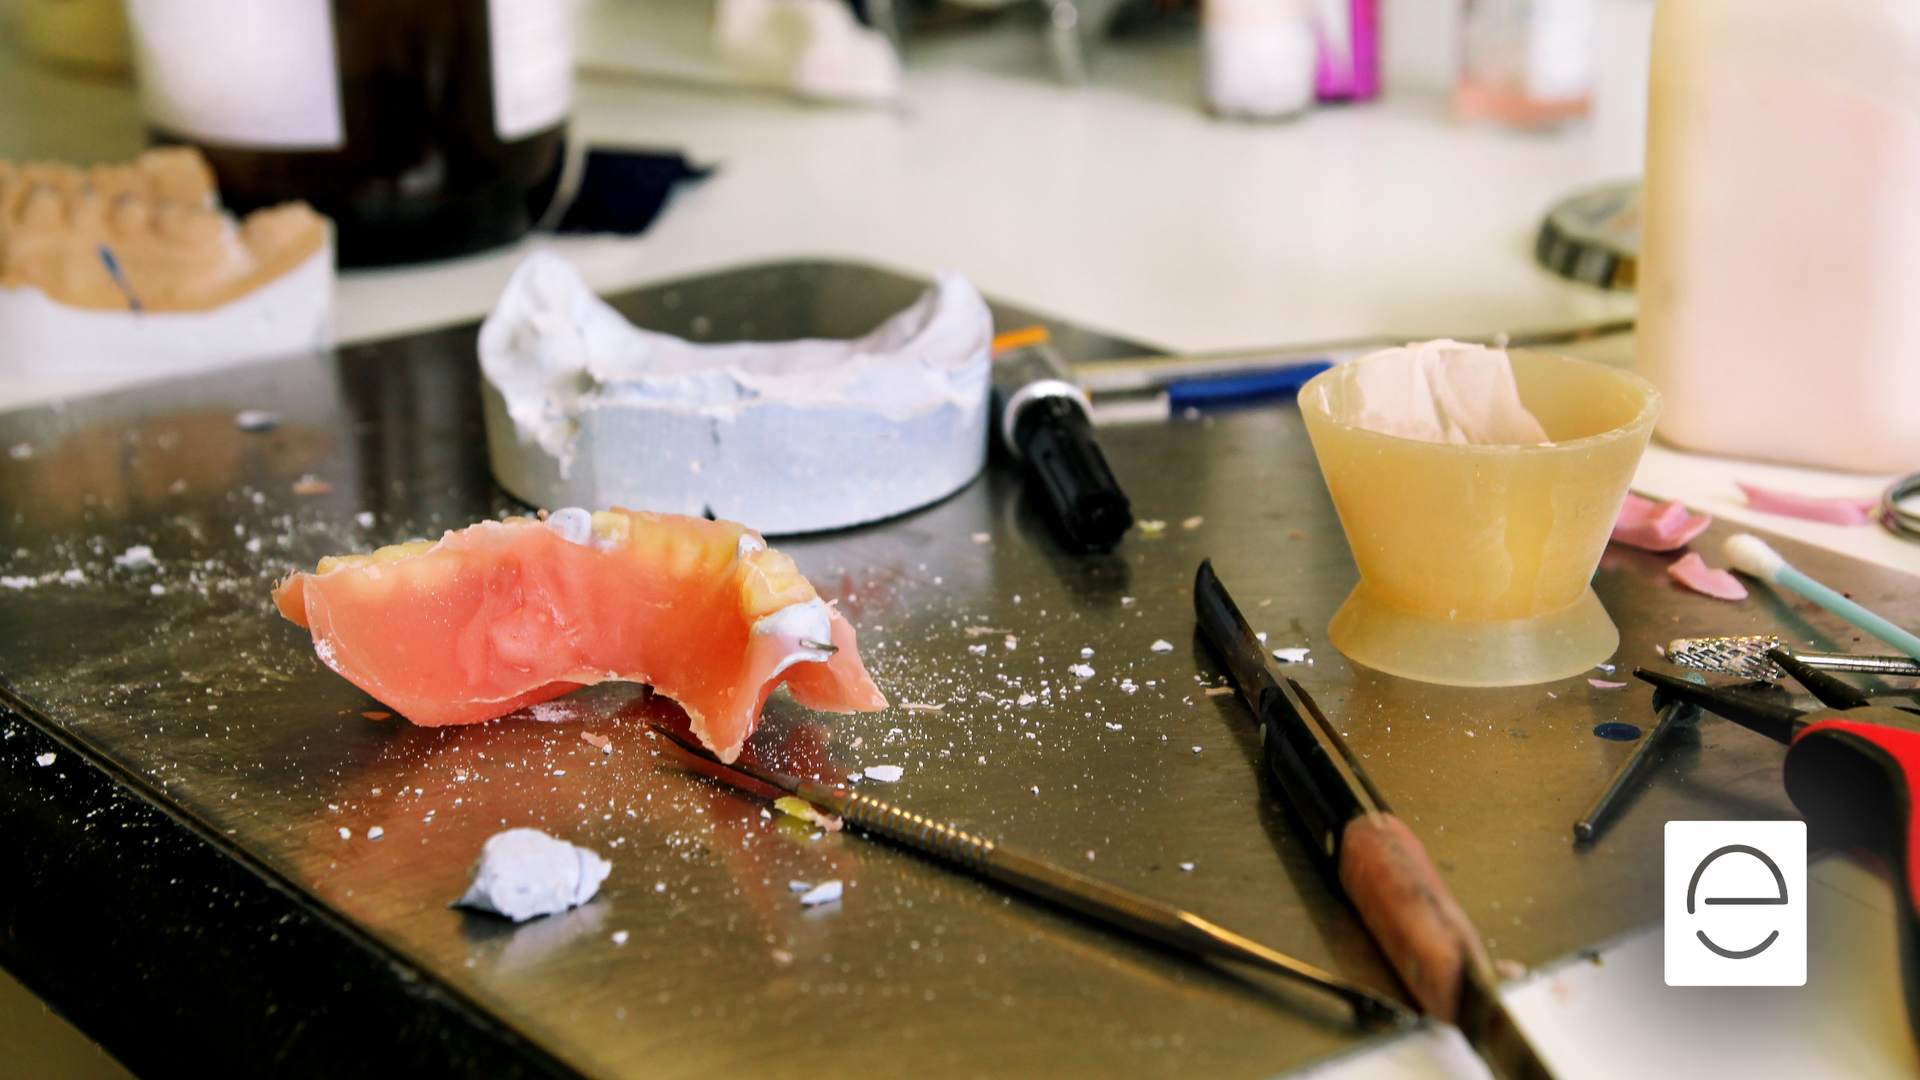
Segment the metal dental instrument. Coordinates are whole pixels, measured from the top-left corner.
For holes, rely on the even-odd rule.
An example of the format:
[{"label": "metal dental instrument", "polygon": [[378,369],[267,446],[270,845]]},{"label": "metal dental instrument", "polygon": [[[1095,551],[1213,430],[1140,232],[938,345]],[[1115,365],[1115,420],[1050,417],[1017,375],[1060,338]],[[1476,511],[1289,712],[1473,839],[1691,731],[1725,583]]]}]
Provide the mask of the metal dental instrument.
[{"label": "metal dental instrument", "polygon": [[1670,730],[1676,725],[1698,717],[1700,709],[1691,703],[1664,698],[1656,692],[1655,699],[1658,717],[1618,768],[1606,786],[1573,826],[1574,836],[1581,841],[1590,841],[1595,838],[1621,795],[1653,758]]},{"label": "metal dental instrument", "polygon": [[1347,1002],[1357,1022],[1370,1025],[1403,1026],[1413,1017],[1397,1003],[1345,979],[1233,933],[1187,911],[1115,887],[854,791],[843,785],[825,785],[746,762],[722,763],[703,747],[657,723],[651,727],[739,787],[739,776],[793,795],[866,831],[1098,920],[1186,952],[1241,963],[1327,990]]},{"label": "metal dental instrument", "polygon": [[[1752,678],[1778,679],[1782,670],[1767,657],[1768,651],[1785,643],[1773,636],[1730,636],[1672,640],[1665,648],[1665,660],[1679,666]],[[1825,671],[1839,671],[1896,676],[1920,676],[1920,660],[1902,656],[1860,655],[1828,653],[1794,652],[1794,656],[1808,667]]]},{"label": "metal dental instrument", "polygon": [[1397,973],[1426,1013],[1457,1025],[1471,1045],[1502,1080],[1551,1080],[1552,1075],[1501,1002],[1480,936],[1450,892],[1416,835],[1396,816],[1303,687],[1276,673],[1264,648],[1206,559],[1196,573],[1193,595],[1198,622],[1260,726],[1266,763],[1333,889],[1347,898]]}]

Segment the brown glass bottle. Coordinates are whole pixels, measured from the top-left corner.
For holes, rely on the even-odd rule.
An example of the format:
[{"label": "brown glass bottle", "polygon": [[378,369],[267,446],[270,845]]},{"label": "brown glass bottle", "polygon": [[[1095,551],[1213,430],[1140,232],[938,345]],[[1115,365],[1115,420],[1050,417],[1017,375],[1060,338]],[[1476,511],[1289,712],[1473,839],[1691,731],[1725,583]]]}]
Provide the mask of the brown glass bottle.
[{"label": "brown glass bottle", "polygon": [[336,222],[338,261],[343,267],[393,265],[469,254],[509,243],[529,231],[555,195],[564,159],[565,121],[510,139],[501,138],[495,116],[494,55],[487,0],[331,0],[344,145],[333,149],[279,149],[219,144],[154,125],[156,140],[193,143],[204,152],[218,175],[222,201],[236,213],[302,198]]}]

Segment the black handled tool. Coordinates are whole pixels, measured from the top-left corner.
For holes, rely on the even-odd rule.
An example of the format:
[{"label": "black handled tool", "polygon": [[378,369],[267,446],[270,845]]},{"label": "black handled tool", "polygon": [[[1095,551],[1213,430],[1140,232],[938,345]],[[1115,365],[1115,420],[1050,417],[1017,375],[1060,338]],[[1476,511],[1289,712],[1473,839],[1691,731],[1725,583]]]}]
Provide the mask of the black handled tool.
[{"label": "black handled tool", "polygon": [[864,830],[1095,919],[1183,951],[1241,963],[1328,990],[1348,1003],[1357,1023],[1398,1027],[1412,1019],[1398,1004],[1363,987],[1218,926],[1194,914],[1118,888],[859,793],[841,785],[828,785],[792,776],[748,762],[722,763],[704,748],[662,725],[653,728],[737,787],[741,776],[793,795]]},{"label": "black handled tool", "polygon": [[1476,1050],[1502,1080],[1550,1080],[1551,1074],[1498,998],[1491,969],[1479,936],[1411,830],[1395,816],[1303,687],[1275,673],[1265,650],[1206,560],[1198,567],[1193,594],[1199,623],[1261,725],[1266,762],[1310,842],[1332,886],[1347,897],[1410,992],[1428,1015],[1457,1024]]},{"label": "black handled tool", "polygon": [[1578,841],[1592,841],[1597,836],[1621,795],[1653,759],[1673,727],[1698,717],[1700,709],[1689,702],[1666,700],[1656,693],[1654,705],[1657,712],[1656,722],[1641,738],[1602,791],[1572,827]]},{"label": "black handled tool", "polygon": [[[1915,879],[1920,876],[1920,828],[1916,828],[1914,797],[1920,770],[1920,717],[1906,710],[1869,705],[1804,712],[1738,691],[1701,686],[1655,671],[1637,668],[1633,674],[1664,692],[1789,746],[1784,763],[1784,785],[1793,804],[1829,845],[1871,850],[1885,866],[1894,886],[1904,992],[1910,1027],[1920,1037],[1920,909],[1916,908]],[[1840,697],[1830,686],[1802,683],[1819,698]],[[1791,662],[1791,653],[1772,657],[1777,664]]]},{"label": "black handled tool", "polygon": [[1012,457],[1024,464],[1028,490],[1065,545],[1077,552],[1109,551],[1133,523],[1130,504],[1111,471],[1092,431],[1089,400],[1058,353],[1045,340],[1012,348],[995,359],[992,371],[993,416],[999,437]]}]

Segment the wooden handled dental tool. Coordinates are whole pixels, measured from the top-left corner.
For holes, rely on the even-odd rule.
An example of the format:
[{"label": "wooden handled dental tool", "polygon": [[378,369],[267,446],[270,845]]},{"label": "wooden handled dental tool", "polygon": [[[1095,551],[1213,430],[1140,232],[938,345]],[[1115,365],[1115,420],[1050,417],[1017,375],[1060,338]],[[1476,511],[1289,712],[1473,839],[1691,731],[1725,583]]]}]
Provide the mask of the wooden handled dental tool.
[{"label": "wooden handled dental tool", "polygon": [[1196,574],[1194,597],[1198,621],[1260,725],[1266,762],[1332,886],[1348,899],[1421,1009],[1433,1018],[1455,1024],[1501,1080],[1549,1080],[1552,1076],[1498,998],[1492,970],[1479,936],[1411,830],[1396,817],[1308,694],[1292,680],[1276,675],[1263,647],[1206,559]]}]

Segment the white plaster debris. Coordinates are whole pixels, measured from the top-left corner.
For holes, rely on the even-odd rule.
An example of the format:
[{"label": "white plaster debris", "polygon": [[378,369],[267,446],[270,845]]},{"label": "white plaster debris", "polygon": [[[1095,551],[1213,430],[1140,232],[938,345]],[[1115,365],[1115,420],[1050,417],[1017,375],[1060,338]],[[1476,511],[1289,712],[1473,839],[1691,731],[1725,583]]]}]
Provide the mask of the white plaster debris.
[{"label": "white plaster debris", "polygon": [[1183,520],[1181,523],[1182,528],[1189,531],[1197,529],[1203,524],[1204,518],[1200,516],[1193,516]]},{"label": "white plaster debris", "polygon": [[982,656],[986,655],[988,648],[985,644],[968,645],[969,652],[973,654]]},{"label": "white plaster debris", "polygon": [[1178,868],[1184,872],[1191,872],[1195,867],[1195,863],[1191,862],[1182,862],[1178,864]]},{"label": "white plaster debris", "polygon": [[485,413],[495,473],[509,490],[539,504],[630,507],[738,520],[765,533],[816,531],[889,517],[946,496],[980,473],[987,448],[991,315],[974,287],[959,272],[941,272],[929,292],[861,339],[701,344],[636,328],[592,292],[564,256],[537,250],[520,263],[481,330],[478,353],[486,380]]},{"label": "white plaster debris", "polygon": [[1265,644],[1268,638],[1267,632],[1257,632],[1255,636],[1261,644]]},{"label": "white plaster debris", "polygon": [[165,587],[161,584],[155,583],[149,587],[150,594],[157,596],[164,595],[166,591]]},{"label": "white plaster debris", "polygon": [[375,516],[372,512],[362,511],[355,515],[356,522],[362,529],[370,529],[374,527],[375,523]]},{"label": "white plaster debris", "polygon": [[1090,665],[1082,664],[1077,664],[1069,667],[1069,672],[1077,677],[1082,679],[1089,678],[1095,675],[1095,671]]},{"label": "white plaster debris", "polygon": [[39,584],[35,578],[24,576],[0,576],[0,587],[16,590],[23,590]]},{"label": "white plaster debris", "polygon": [[1015,703],[1019,706],[1024,707],[1030,706],[1035,703],[1037,699],[1030,693],[1023,693],[1018,696]]},{"label": "white plaster debris", "polygon": [[131,570],[150,568],[157,564],[152,549],[147,545],[132,545],[124,553],[114,556],[113,561],[116,566]]},{"label": "white plaster debris", "polygon": [[59,581],[64,584],[80,584],[84,583],[86,579],[83,571],[76,569],[70,569],[63,572],[59,575]]},{"label": "white plaster debris", "polygon": [[[594,896],[611,871],[612,864],[590,850],[562,841],[533,828],[514,828],[496,834],[486,840],[469,889],[455,905],[500,914],[518,923],[537,916],[556,913],[587,902]],[[655,890],[664,891],[664,883]]]},{"label": "white plaster debris", "polygon": [[808,882],[799,880],[793,880],[788,883],[790,891],[796,893],[803,893],[809,891],[813,888],[812,884]]},{"label": "white plaster debris", "polygon": [[372,826],[367,831],[367,837],[371,840],[380,840],[384,835],[384,829],[380,826]]},{"label": "white plaster debris", "polygon": [[1332,378],[1314,387],[1318,405],[1337,422],[1403,438],[1440,443],[1480,445],[1538,445],[1550,442],[1546,432],[1520,399],[1509,358],[1504,350],[1441,339],[1377,351],[1336,368]]},{"label": "white plaster debris", "polygon": [[1150,646],[1151,650],[1158,653],[1165,653],[1173,651],[1175,647],[1172,643],[1164,639],[1156,639]]},{"label": "white plaster debris", "polygon": [[32,459],[34,449],[30,443],[19,443],[12,445],[9,449],[9,456],[16,461]]},{"label": "white plaster debris", "polygon": [[630,938],[629,932],[624,930],[614,932],[611,936],[612,943],[618,946],[624,946]]},{"label": "white plaster debris", "polygon": [[881,782],[890,783],[898,782],[902,778],[904,771],[902,767],[897,765],[877,765],[864,768],[863,774],[865,778]]},{"label": "white plaster debris", "polygon": [[350,829],[345,827],[340,827],[337,831],[340,839],[344,841],[351,839],[352,833]]},{"label": "white plaster debris", "polygon": [[1095,654],[1095,650],[1090,647],[1083,647],[1080,651],[1080,655],[1084,658],[1090,658]]},{"label": "white plaster debris", "polygon": [[57,754],[54,752],[48,752],[38,755],[35,759],[36,766],[45,767],[50,766],[57,760]]},{"label": "white plaster debris", "polygon": [[840,880],[834,879],[824,882],[801,895],[800,902],[804,907],[813,907],[840,901],[843,894],[843,884]]},{"label": "white plaster debris", "polygon": [[1196,754],[1201,754],[1203,751],[1203,747],[1197,745],[1192,747],[1192,752]]},{"label": "white plaster debris", "polygon": [[281,415],[277,412],[259,409],[249,409],[238,412],[235,416],[235,423],[240,430],[250,433],[264,433],[277,428],[281,422]]},{"label": "white plaster debris", "polygon": [[1288,663],[1300,663],[1306,661],[1311,651],[1309,648],[1282,648],[1272,650],[1273,656],[1280,661]]}]

